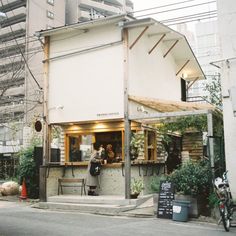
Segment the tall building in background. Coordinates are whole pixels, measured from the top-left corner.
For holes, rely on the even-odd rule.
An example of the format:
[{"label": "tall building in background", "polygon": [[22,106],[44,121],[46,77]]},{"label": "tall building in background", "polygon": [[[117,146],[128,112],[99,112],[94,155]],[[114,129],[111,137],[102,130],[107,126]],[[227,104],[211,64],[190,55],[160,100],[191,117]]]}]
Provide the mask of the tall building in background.
[{"label": "tall building in background", "polygon": [[[211,84],[213,80],[218,80],[220,75],[219,73],[219,69],[215,67],[210,64],[211,62],[220,59],[220,51],[219,34],[217,24],[217,20],[210,20],[212,21],[198,22],[195,26],[195,46],[192,47],[202,68],[205,74],[206,80],[198,81],[192,85],[191,90],[190,88],[188,94],[189,100],[196,101],[204,101],[204,98],[211,103],[211,100],[209,92],[205,90],[207,84]],[[213,98],[216,100],[221,98]]]},{"label": "tall building in background", "polygon": [[34,134],[33,132],[35,120],[43,119],[43,77],[44,73],[43,68],[43,42],[39,41],[35,34],[36,31],[47,29],[74,23],[86,21],[117,14],[130,13],[133,9],[133,3],[129,0],[39,0],[0,0],[0,96],[0,155],[10,155],[18,151],[20,146],[28,144]]},{"label": "tall building in background", "polygon": [[66,23],[68,24],[86,21],[96,19],[102,17],[104,17],[126,13],[130,13],[133,9],[133,5],[132,1],[128,0],[66,0]]},{"label": "tall building in background", "polygon": [[236,33],[235,29],[236,25],[236,4],[235,0],[230,0],[226,1],[222,0],[217,0],[218,14],[218,23],[220,39],[221,51],[221,58],[212,63],[220,68],[222,77],[221,81],[222,85],[223,105],[224,127],[225,148],[226,160],[226,167],[231,185],[230,185],[232,193],[234,199],[236,199],[236,187],[235,183],[236,175],[235,169],[236,163],[236,144],[235,146],[236,138],[236,52],[235,48],[236,42]]},{"label": "tall building in background", "polygon": [[43,29],[65,25],[65,4],[64,0],[43,0],[39,1],[35,0],[0,0],[0,12],[4,13],[5,17],[2,17],[0,21],[0,154],[9,155],[19,150],[19,146],[25,142],[24,138],[30,138],[29,131],[33,120],[42,116],[42,94],[43,66],[42,62],[43,52],[42,43],[34,35],[36,31]]}]

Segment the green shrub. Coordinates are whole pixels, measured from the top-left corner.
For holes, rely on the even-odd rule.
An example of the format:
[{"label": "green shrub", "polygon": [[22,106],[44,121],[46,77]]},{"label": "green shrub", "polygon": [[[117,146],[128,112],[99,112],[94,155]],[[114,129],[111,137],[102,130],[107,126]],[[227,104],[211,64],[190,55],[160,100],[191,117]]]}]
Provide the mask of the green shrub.
[{"label": "green shrub", "polygon": [[194,162],[190,161],[183,164],[177,169],[173,172],[171,174],[168,178],[168,180],[172,181],[174,183],[176,191],[185,195],[190,195],[195,196],[203,194],[206,195],[208,194],[210,189],[211,189],[211,172],[208,163],[204,162]]},{"label": "green shrub", "polygon": [[152,192],[155,193],[159,193],[160,187],[160,182],[167,179],[167,177],[163,175],[161,176],[153,177],[151,181],[151,184],[150,184]]},{"label": "green shrub", "polygon": [[213,209],[218,206],[219,199],[218,198],[215,192],[211,192],[208,198],[209,206],[212,210]]},{"label": "green shrub", "polygon": [[34,147],[32,146],[29,147],[20,151],[19,156],[19,161],[18,172],[17,170],[18,176],[19,184],[23,184],[22,183],[24,177],[27,189],[27,193],[29,198],[38,198],[39,189],[38,178],[38,172],[36,171],[36,167],[33,156]]}]

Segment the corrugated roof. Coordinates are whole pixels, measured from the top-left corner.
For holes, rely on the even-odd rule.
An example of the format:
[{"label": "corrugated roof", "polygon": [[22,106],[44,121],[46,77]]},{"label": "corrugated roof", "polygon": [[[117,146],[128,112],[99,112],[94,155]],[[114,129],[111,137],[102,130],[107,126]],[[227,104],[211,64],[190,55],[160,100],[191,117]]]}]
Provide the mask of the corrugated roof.
[{"label": "corrugated roof", "polygon": [[133,96],[129,96],[129,100],[134,101],[148,107],[160,112],[164,113],[165,112],[170,112],[187,111],[206,110],[210,110],[214,111],[215,109],[214,105],[201,103],[191,102],[173,101],[158,99],[145,97]]},{"label": "corrugated roof", "polygon": [[129,115],[129,119],[135,121],[146,124],[156,124],[167,118],[171,118],[174,119],[178,117],[198,115],[206,115],[210,112],[212,112],[217,111],[215,107],[215,106],[208,104],[194,103],[190,102],[172,101],[158,99],[143,97],[133,96],[129,96],[129,100],[137,103],[145,107],[152,108],[154,111],[150,113],[131,114]]}]

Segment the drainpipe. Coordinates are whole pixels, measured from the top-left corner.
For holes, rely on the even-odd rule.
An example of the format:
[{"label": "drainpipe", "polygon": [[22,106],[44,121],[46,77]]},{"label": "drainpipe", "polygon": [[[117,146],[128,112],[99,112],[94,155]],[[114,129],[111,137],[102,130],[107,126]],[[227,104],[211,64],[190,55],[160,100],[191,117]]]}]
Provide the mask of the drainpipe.
[{"label": "drainpipe", "polygon": [[208,111],[207,115],[207,119],[208,135],[209,142],[208,145],[208,151],[210,159],[211,168],[212,172],[212,179],[216,178],[215,177],[215,171],[214,167],[215,169],[214,158],[214,143],[213,134],[214,136],[213,131],[213,116],[212,111]]}]

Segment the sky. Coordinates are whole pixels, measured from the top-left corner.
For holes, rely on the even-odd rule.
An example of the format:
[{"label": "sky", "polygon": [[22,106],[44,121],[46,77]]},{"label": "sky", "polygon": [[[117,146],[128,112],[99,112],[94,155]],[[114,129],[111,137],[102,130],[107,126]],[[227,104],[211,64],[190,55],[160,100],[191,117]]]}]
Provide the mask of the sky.
[{"label": "sky", "polygon": [[[178,18],[186,16],[188,18],[183,18],[178,20],[178,22],[183,21],[190,21],[195,18],[190,19],[188,16],[201,13],[202,14],[202,18],[206,18],[206,20],[211,20],[215,10],[216,10],[216,0],[131,0],[134,4],[134,11],[137,11],[150,8],[159,7],[155,9],[133,13],[138,19],[138,17],[144,15],[158,12],[158,14],[148,15],[146,17],[150,17],[154,18],[159,21],[163,21],[163,23],[171,26],[177,22],[169,21],[174,18]],[[196,21],[188,23],[189,28],[193,28]],[[165,6],[168,5],[170,6]]]}]

